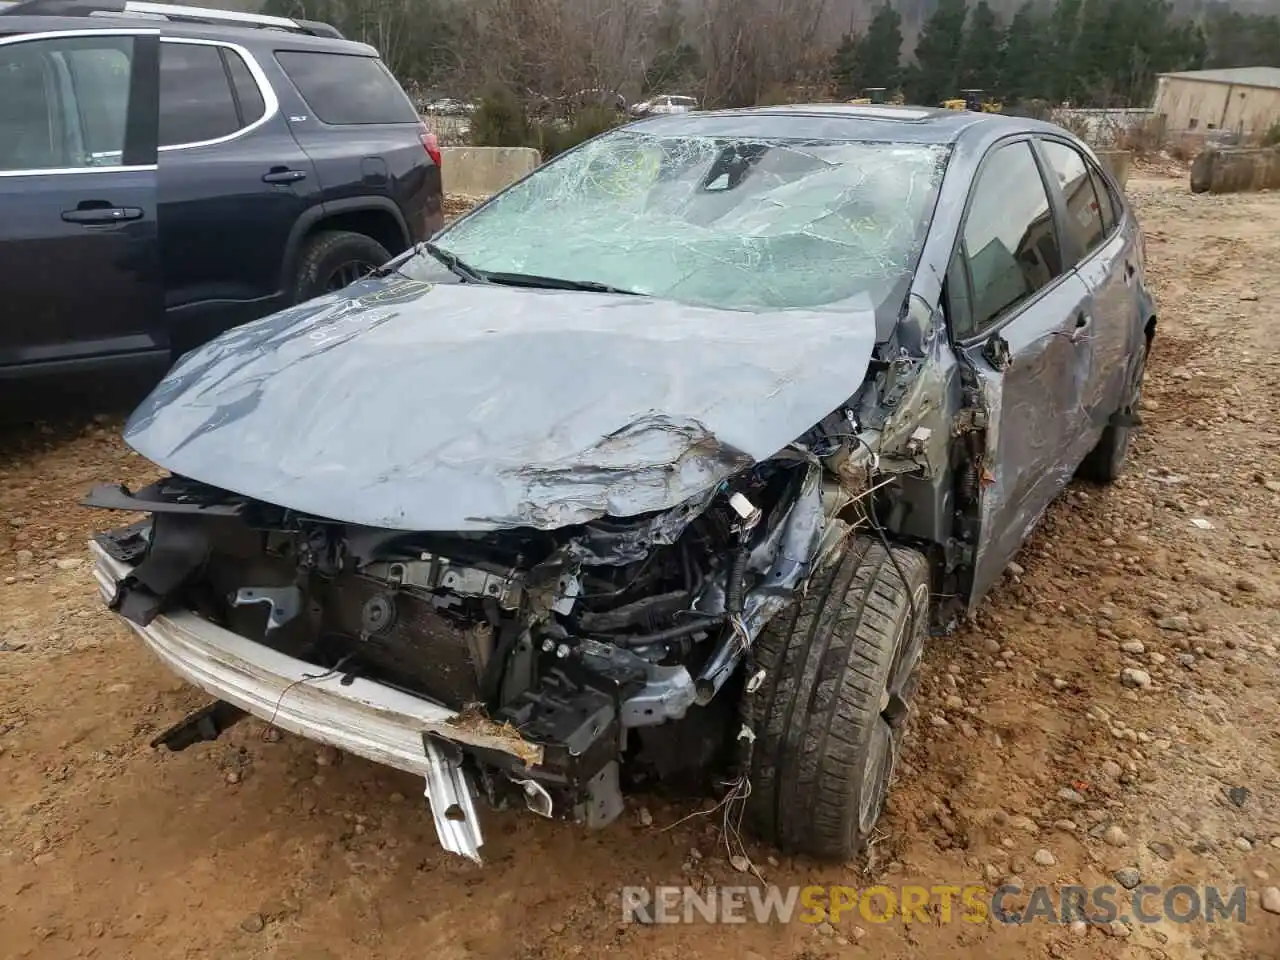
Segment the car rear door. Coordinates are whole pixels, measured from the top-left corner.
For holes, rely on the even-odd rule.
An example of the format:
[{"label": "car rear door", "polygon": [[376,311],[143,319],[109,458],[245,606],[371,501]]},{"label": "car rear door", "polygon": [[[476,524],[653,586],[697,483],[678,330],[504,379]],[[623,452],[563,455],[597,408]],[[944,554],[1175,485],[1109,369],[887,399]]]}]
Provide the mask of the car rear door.
[{"label": "car rear door", "polygon": [[1086,155],[1067,140],[1045,137],[1038,141],[1044,158],[1062,195],[1065,231],[1073,241],[1079,260],[1075,269],[1090,290],[1093,302],[1093,325],[1082,345],[1093,353],[1092,372],[1082,400],[1090,416],[1085,426],[1094,443],[1126,398],[1129,358],[1143,338],[1143,321],[1135,292],[1139,254],[1136,237],[1118,229],[1115,213],[1116,204],[1103,177]]},{"label": "car rear door", "polygon": [[0,379],[110,365],[168,362],[163,332],[157,225],[157,91],[158,31],[142,29],[105,29],[34,33],[0,38],[0,275]]},{"label": "car rear door", "polygon": [[1091,374],[1091,353],[1082,344],[1092,322],[1092,295],[1083,280],[1064,262],[1061,226],[1030,139],[1024,138],[1000,142],[983,158],[967,204],[959,248],[948,275],[948,309],[953,338],[973,373],[987,414],[986,445],[977,479],[980,519],[970,600],[975,603],[995,581],[1049,504],[1069,481],[1082,455],[1083,396]]}]

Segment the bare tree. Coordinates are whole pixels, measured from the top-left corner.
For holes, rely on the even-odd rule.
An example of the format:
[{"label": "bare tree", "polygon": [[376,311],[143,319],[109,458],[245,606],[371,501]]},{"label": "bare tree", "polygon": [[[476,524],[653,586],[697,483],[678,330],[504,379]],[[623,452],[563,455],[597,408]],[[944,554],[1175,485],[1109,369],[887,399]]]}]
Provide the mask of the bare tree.
[{"label": "bare tree", "polygon": [[711,105],[741,106],[759,103],[772,88],[793,82],[811,73],[829,57],[829,51],[822,49],[817,40],[825,9],[824,0],[704,0],[698,39],[705,73],[704,102]]}]

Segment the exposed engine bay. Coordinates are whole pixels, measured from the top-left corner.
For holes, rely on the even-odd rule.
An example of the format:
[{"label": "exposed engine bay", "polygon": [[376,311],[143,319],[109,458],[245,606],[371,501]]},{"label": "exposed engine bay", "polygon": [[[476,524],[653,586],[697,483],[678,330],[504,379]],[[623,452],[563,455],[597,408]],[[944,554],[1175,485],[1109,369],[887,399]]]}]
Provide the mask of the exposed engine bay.
[{"label": "exposed engine bay", "polygon": [[471,753],[484,792],[495,806],[517,798],[539,813],[604,826],[621,812],[620,773],[633,780],[707,773],[734,763],[738,697],[719,694],[734,678],[755,634],[791,597],[826,550],[850,528],[834,516],[855,498],[815,454],[844,448],[815,436],[813,442],[758,465],[678,510],[626,519],[606,518],[552,531],[519,528],[480,533],[417,533],[352,526],[300,514],[173,476],[133,494],[121,487],[98,487],[85,502],[91,506],[151,512],[151,519],[100,536],[97,543],[116,559],[134,565],[110,603],[124,618],[142,626],[174,607],[345,678],[358,676],[439,703],[537,748],[540,762],[532,765],[522,751]]}]

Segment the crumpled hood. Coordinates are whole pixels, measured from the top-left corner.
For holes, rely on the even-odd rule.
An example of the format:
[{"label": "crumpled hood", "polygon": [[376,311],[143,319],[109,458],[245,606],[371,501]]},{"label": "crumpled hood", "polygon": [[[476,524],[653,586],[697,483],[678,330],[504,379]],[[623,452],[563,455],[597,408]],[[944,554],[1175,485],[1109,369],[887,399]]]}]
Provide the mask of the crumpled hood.
[{"label": "crumpled hood", "polygon": [[171,472],[273,504],[343,522],[405,530],[467,531],[522,526],[550,529],[609,515],[623,517],[672,508],[742,469],[779,451],[850,397],[864,378],[875,340],[874,311],[749,313],[694,307],[640,297],[392,279],[361,284],[232,330],[183,358],[129,419],[124,438],[138,452]]}]

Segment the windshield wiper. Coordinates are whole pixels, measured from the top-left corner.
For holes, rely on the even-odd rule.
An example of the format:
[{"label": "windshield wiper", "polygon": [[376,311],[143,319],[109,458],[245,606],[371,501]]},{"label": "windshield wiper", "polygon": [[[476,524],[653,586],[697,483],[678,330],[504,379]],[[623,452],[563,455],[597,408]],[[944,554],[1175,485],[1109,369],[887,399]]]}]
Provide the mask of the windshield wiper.
[{"label": "windshield wiper", "polygon": [[485,274],[487,281],[492,283],[543,289],[552,289],[607,293],[635,296],[644,296],[640,292],[617,287],[594,281],[542,276],[520,273],[490,272]]},{"label": "windshield wiper", "polygon": [[421,244],[421,248],[456,275],[470,282],[483,284],[489,282],[488,277],[467,264],[453,253],[441,248],[433,242],[427,241]]}]

